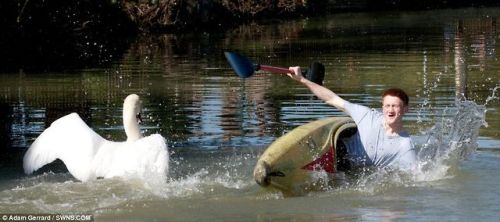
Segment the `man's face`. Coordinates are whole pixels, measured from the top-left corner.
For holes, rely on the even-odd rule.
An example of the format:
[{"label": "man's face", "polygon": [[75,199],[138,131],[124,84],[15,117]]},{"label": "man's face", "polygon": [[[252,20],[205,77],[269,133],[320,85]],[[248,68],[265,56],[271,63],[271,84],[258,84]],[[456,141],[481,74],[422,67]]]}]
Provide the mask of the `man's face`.
[{"label": "man's face", "polygon": [[403,115],[408,111],[408,107],[404,105],[403,101],[399,98],[394,96],[388,95],[382,98],[382,105],[383,113],[385,121],[388,125],[401,122],[402,120]]}]

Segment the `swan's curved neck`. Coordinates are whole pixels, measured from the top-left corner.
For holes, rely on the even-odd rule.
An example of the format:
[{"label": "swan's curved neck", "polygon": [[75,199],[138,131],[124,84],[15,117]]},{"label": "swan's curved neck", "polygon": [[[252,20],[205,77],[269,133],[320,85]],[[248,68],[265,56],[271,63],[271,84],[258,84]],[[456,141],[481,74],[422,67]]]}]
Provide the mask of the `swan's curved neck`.
[{"label": "swan's curved neck", "polygon": [[127,134],[127,141],[134,141],[139,139],[142,138],[141,132],[139,128],[139,124],[135,121],[132,121],[123,119],[123,124],[125,128],[125,134]]},{"label": "swan's curved neck", "polygon": [[136,119],[137,112],[136,114],[135,108],[131,108],[124,105],[123,114],[123,123],[125,132],[127,136],[127,141],[134,141],[139,139],[142,138],[142,134],[141,134],[137,118]]}]

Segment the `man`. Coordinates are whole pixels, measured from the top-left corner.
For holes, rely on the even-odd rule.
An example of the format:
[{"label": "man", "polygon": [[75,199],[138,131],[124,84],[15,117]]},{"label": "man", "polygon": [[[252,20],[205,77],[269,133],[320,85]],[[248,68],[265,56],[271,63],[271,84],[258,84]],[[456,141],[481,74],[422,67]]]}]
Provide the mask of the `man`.
[{"label": "man", "polygon": [[289,67],[290,71],[287,75],[306,86],[319,98],[329,104],[347,113],[355,122],[359,131],[353,136],[344,142],[346,147],[346,157],[350,165],[354,168],[374,166],[378,168],[384,168],[388,167],[409,172],[416,170],[417,166],[416,161],[416,154],[409,134],[404,130],[402,120],[403,116],[408,110],[408,104],[409,100],[407,95],[402,89],[392,88],[383,92],[382,99],[382,112],[363,106],[351,103],[343,99],[333,92],[326,88],[308,80],[301,75],[300,67]]}]

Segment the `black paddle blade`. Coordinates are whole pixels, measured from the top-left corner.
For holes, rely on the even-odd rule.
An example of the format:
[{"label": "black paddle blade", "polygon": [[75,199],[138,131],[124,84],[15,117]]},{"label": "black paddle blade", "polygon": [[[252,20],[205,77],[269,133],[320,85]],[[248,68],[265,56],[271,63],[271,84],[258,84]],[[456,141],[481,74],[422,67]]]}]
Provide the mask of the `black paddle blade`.
[{"label": "black paddle blade", "polygon": [[323,82],[325,73],[325,69],[324,65],[318,62],[312,62],[308,70],[302,73],[305,78],[319,85],[323,85]]},{"label": "black paddle blade", "polygon": [[236,53],[232,52],[224,52],[225,56],[232,68],[236,73],[236,74],[242,78],[246,78],[252,76],[255,70],[256,70],[256,66],[248,59]]}]

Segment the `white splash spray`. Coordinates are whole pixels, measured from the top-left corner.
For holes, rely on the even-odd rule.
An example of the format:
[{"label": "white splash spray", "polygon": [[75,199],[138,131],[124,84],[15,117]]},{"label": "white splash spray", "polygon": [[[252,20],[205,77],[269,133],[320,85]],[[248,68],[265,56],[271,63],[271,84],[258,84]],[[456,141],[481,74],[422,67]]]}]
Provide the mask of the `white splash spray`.
[{"label": "white splash spray", "polygon": [[478,105],[471,101],[457,101],[455,107],[446,109],[442,112],[442,117],[437,120],[434,126],[425,132],[426,141],[418,147],[418,155],[420,171],[416,176],[417,181],[430,181],[444,178],[447,174],[450,168],[456,167],[460,162],[468,157],[477,150],[478,145],[477,140],[479,135],[479,131],[482,126],[489,127],[485,119],[487,110],[486,107],[489,102],[499,99],[496,95],[497,91],[500,87],[498,85],[491,90],[491,95],[486,98],[484,105]]},{"label": "white splash spray", "polygon": [[487,126],[485,119],[485,113],[486,109],[484,105],[478,105],[471,101],[457,101],[456,106],[452,108],[448,108],[443,111],[442,117],[438,119],[434,126],[429,129],[424,135],[426,139],[425,143],[420,145],[417,152],[420,168],[420,172],[417,179],[426,181],[443,178],[450,167],[455,167],[460,161],[465,159],[476,150],[478,146],[477,141],[479,134],[479,130],[481,126]]}]

